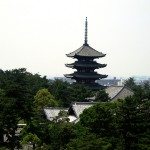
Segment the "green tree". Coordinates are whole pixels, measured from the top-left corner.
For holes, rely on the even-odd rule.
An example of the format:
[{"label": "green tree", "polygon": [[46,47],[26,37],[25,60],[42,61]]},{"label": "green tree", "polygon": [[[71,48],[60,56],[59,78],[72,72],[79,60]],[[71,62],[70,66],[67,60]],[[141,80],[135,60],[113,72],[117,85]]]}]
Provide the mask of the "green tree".
[{"label": "green tree", "polygon": [[8,139],[8,147],[12,147],[10,148],[13,149],[17,143],[16,142],[17,140],[15,136],[15,130],[17,129],[17,125],[18,121],[23,119],[28,122],[30,122],[31,118],[33,115],[33,104],[35,92],[39,89],[43,87],[48,87],[48,81],[45,77],[41,78],[40,75],[35,74],[35,75],[32,74],[28,72],[23,68],[19,68],[21,69],[8,70],[4,71],[0,69],[0,90],[1,88],[0,95],[0,126],[1,136],[2,138],[2,134],[6,134],[6,135]]},{"label": "green tree", "polygon": [[57,100],[59,100],[61,106],[65,107],[69,107],[71,103],[71,102],[76,101],[86,101],[86,98],[89,97],[93,96],[93,94],[91,90],[90,90],[86,87],[82,85],[78,84],[70,84],[67,82],[63,82],[65,81],[57,79],[53,81],[52,80],[49,88],[50,91],[54,96]]},{"label": "green tree", "polygon": [[111,143],[108,142],[108,141],[98,137],[97,136],[93,134],[88,134],[90,135],[86,135],[85,137],[78,138],[71,140],[72,141],[68,143],[67,146],[66,150],[112,150],[112,146]]},{"label": "green tree", "polygon": [[64,99],[64,97],[67,93],[68,96],[67,91],[67,90],[70,84],[67,82],[60,79],[54,79],[56,80],[51,80],[49,90],[54,96],[56,99]]},{"label": "green tree", "polygon": [[150,81],[147,81],[143,83],[142,87],[144,94],[144,100],[145,98],[150,99]]},{"label": "green tree", "polygon": [[108,93],[105,92],[105,90],[99,90],[96,94],[95,102],[96,101],[102,102],[106,102],[110,100],[110,97],[109,99]]},{"label": "green tree", "polygon": [[0,129],[1,141],[1,145],[4,142],[2,137],[3,137],[4,133],[6,135],[7,141],[7,146],[11,149],[12,149],[16,146],[17,142],[16,135],[15,137],[15,132],[17,128],[17,124],[19,120],[19,116],[15,108],[16,108],[16,99],[6,97],[5,92],[2,90],[0,90]]},{"label": "green tree", "polygon": [[69,122],[68,114],[69,113],[63,110],[61,111],[60,111],[58,115],[53,121],[57,122],[61,122],[61,123],[65,122]]},{"label": "green tree", "polygon": [[3,133],[4,135],[3,131],[4,133],[3,128],[3,118],[5,117],[2,117],[6,114],[3,114],[3,110],[2,112],[1,110],[3,107],[5,103],[4,104],[5,95],[4,91],[1,89],[0,88],[0,146],[3,142]]},{"label": "green tree", "polygon": [[112,150],[113,149],[120,149],[120,140],[119,136],[117,120],[116,115],[116,111],[117,105],[116,103],[108,102],[102,102],[93,106],[88,109],[84,110],[82,114],[80,116],[80,123],[84,128],[88,128],[89,132],[96,135],[97,136],[102,140],[99,141],[103,141],[108,142],[107,144],[111,145]]},{"label": "green tree", "polygon": [[93,96],[93,92],[88,88],[83,85],[79,84],[72,84],[71,88],[70,89],[70,96],[71,102],[74,101],[79,101],[80,102],[87,101],[86,98],[89,97]]},{"label": "green tree", "polygon": [[131,77],[130,78],[126,80],[124,84],[126,84],[124,85],[130,88],[130,89],[134,91],[135,90],[137,86],[135,82],[135,79]]},{"label": "green tree", "polygon": [[48,90],[49,89],[42,89],[38,91],[34,98],[35,99],[34,104],[35,104],[35,108],[39,111],[42,111],[44,107],[51,107],[58,106],[58,104],[56,100],[54,98],[50,93]]},{"label": "green tree", "polygon": [[[148,138],[150,123],[149,125],[150,119],[150,113],[149,109],[150,105],[150,101],[147,99],[143,100],[139,99],[136,98],[138,97],[128,97],[124,100],[120,100],[120,101],[118,104],[118,109],[116,112],[116,116],[119,122],[118,123],[118,128],[120,132],[120,137],[122,137],[122,144],[125,150],[140,149],[141,145],[145,145],[146,148],[147,144]],[[142,140],[145,135],[145,142]]]},{"label": "green tree", "polygon": [[34,150],[39,143],[40,145],[40,140],[37,135],[30,133],[28,133],[23,139],[21,143],[24,144],[32,145],[33,147]]},{"label": "green tree", "polygon": [[63,82],[65,81],[58,79],[54,79],[56,80],[51,81],[49,88],[49,90],[59,102],[60,106],[67,107],[69,106],[71,102],[70,97],[70,84],[67,82]]},{"label": "green tree", "polygon": [[34,95],[36,94],[37,90],[42,89],[40,88],[48,86],[48,81],[45,77],[41,78],[40,75],[36,74],[34,75],[28,72],[27,72],[25,68],[19,68],[21,69],[8,70],[4,71],[0,70],[0,88],[4,90],[7,97],[15,99],[16,107],[16,112],[20,117],[21,119],[30,120],[31,115],[32,117],[33,107]]},{"label": "green tree", "polygon": [[84,127],[88,127],[90,130],[92,132],[99,135],[104,136],[111,136],[115,129],[113,122],[115,110],[114,112],[113,108],[115,107],[115,103],[100,103],[93,106],[88,109],[84,110],[82,114],[80,116],[80,122]]}]

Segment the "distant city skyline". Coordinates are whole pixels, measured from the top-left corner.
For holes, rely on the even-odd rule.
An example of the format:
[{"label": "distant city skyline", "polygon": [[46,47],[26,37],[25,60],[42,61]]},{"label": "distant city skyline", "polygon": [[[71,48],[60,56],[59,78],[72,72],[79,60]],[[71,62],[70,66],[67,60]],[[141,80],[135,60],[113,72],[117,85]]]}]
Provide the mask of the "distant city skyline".
[{"label": "distant city skyline", "polygon": [[67,58],[66,54],[79,48],[84,42],[84,27],[85,17],[88,17],[88,43],[95,49],[106,54],[106,58],[101,58],[98,62],[107,64],[107,67],[98,71],[100,74],[107,74],[110,76],[119,77],[142,76],[150,76],[150,70],[149,68],[150,64],[150,16],[150,1],[148,0],[105,0],[63,0],[65,1],[57,0],[54,1],[50,0],[25,0],[27,1],[19,0],[7,0],[3,1],[0,1],[0,69],[6,70],[18,68],[27,68],[27,71],[50,77],[63,77],[63,74],[67,74],[72,72],[72,70],[64,66],[67,63],[73,62],[74,60]]}]

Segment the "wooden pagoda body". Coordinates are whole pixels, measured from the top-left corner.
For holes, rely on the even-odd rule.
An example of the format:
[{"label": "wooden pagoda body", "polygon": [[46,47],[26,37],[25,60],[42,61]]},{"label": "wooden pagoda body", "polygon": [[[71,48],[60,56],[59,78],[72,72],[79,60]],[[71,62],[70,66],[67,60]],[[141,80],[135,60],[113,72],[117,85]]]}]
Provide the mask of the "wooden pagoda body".
[{"label": "wooden pagoda body", "polygon": [[99,89],[101,86],[96,83],[95,82],[95,81],[100,79],[105,78],[108,76],[106,75],[99,74],[94,70],[101,68],[106,67],[106,64],[101,64],[96,62],[94,59],[104,57],[106,54],[99,52],[88,45],[87,40],[87,20],[86,18],[85,31],[85,42],[81,47],[74,51],[68,54],[67,53],[67,57],[75,58],[78,60],[71,64],[66,64],[67,67],[74,69],[76,69],[77,70],[73,73],[71,74],[67,74],[64,76],[68,78],[75,79],[76,81],[76,83],[83,84],[93,89]]}]

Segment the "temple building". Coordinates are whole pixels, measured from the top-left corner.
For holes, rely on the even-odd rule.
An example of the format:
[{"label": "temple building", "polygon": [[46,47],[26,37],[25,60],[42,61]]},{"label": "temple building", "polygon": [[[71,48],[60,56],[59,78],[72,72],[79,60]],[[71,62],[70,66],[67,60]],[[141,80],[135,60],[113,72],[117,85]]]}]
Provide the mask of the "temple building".
[{"label": "temple building", "polygon": [[105,56],[107,54],[103,54],[103,53],[96,50],[90,46],[89,46],[88,42],[88,38],[87,34],[88,28],[87,29],[88,25],[87,19],[86,17],[85,26],[85,36],[84,43],[81,47],[74,51],[68,54],[67,53],[67,57],[69,57],[77,59],[74,63],[68,64],[65,65],[68,67],[73,69],[77,69],[76,70],[74,73],[70,74],[66,74],[65,77],[73,79],[77,82],[75,83],[83,84],[93,89],[98,89],[102,87],[97,83],[94,81],[104,78],[108,77],[106,76],[108,75],[99,74],[94,70],[97,69],[106,67],[106,64],[101,64],[96,62],[94,59],[101,58]]}]

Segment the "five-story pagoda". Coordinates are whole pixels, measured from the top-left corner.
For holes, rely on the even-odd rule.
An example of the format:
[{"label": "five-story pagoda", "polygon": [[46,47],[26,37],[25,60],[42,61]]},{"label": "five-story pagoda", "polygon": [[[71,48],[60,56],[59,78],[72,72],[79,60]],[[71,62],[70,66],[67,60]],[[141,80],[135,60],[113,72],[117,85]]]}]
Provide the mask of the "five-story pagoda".
[{"label": "five-story pagoda", "polygon": [[73,73],[71,74],[67,74],[64,76],[68,78],[75,79],[76,81],[76,83],[83,84],[93,89],[99,89],[101,86],[96,83],[95,84],[95,80],[99,80],[100,79],[105,78],[108,76],[106,75],[99,74],[95,71],[93,70],[101,68],[106,67],[106,64],[101,64],[94,61],[94,59],[104,57],[106,54],[101,53],[89,46],[87,36],[87,28],[88,24],[87,19],[86,17],[85,26],[85,39],[84,43],[81,47],[74,51],[68,54],[67,53],[67,58],[68,57],[76,58],[78,60],[71,64],[66,64],[66,66],[77,70]]}]

